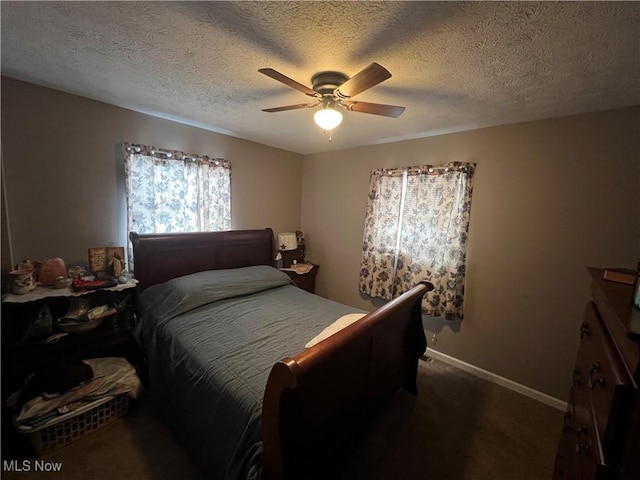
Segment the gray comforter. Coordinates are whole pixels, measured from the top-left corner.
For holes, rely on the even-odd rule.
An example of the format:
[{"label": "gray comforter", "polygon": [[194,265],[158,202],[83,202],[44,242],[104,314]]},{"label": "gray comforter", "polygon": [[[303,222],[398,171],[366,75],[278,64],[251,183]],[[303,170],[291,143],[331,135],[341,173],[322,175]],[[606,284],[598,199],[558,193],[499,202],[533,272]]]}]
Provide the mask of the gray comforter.
[{"label": "gray comforter", "polygon": [[147,289],[141,294],[142,318],[142,335],[149,364],[150,381],[155,401],[174,432],[193,458],[210,479],[260,479],[261,465],[261,416],[262,400],[269,373],[274,363],[286,356],[292,356],[304,349],[303,345],[342,315],[361,311],[313,295],[294,286],[287,275],[271,267],[258,266],[229,270],[207,271],[179,278]]}]

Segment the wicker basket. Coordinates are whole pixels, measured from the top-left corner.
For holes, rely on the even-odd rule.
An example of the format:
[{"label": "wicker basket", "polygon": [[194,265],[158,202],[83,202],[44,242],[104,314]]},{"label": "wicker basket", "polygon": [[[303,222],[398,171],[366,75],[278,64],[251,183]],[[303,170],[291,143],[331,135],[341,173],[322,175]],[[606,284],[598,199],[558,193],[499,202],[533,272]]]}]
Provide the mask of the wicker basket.
[{"label": "wicker basket", "polygon": [[116,396],[100,398],[72,412],[59,416],[44,424],[36,427],[17,426],[18,431],[28,436],[38,456],[43,455],[64,446],[97,430],[126,414],[128,409],[129,398],[126,394]]}]

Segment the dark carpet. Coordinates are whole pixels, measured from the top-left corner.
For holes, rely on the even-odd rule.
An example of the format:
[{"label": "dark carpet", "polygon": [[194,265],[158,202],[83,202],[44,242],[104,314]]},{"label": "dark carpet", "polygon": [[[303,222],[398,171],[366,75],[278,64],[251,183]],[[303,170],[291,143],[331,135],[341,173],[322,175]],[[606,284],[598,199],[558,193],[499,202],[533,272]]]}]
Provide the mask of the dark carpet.
[{"label": "dark carpet", "polygon": [[[343,453],[347,459],[339,468],[327,466],[326,479],[409,480],[538,480],[551,479],[555,452],[563,418],[562,412],[502,387],[485,381],[453,367],[434,360],[419,362],[419,396],[399,394],[379,415],[360,441]],[[1,478],[27,480],[45,478],[95,480],[136,479],[205,479],[191,463],[186,453],[158,418],[148,397],[144,396],[132,405],[125,417],[70,445],[37,459],[46,462],[61,462],[61,472],[35,472],[35,459],[30,459],[30,472],[4,472]]]}]

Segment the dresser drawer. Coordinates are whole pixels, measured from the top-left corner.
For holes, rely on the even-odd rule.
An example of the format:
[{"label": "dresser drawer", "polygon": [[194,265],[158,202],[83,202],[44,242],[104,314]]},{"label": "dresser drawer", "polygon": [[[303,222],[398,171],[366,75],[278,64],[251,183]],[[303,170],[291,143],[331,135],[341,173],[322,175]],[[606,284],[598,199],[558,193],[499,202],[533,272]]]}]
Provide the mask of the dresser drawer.
[{"label": "dresser drawer", "polygon": [[582,329],[582,337],[578,358],[578,367],[581,379],[580,390],[588,392],[595,420],[596,433],[601,444],[604,458],[606,464],[612,464],[619,452],[620,446],[616,440],[621,437],[621,433],[625,426],[620,416],[621,412],[626,412],[632,398],[633,388],[624,368],[604,328],[594,303],[588,302]]},{"label": "dresser drawer", "polygon": [[571,392],[564,418],[562,432],[557,451],[554,468],[553,478],[557,480],[577,480],[578,460],[575,450],[575,440],[576,442],[573,398],[573,394]]},{"label": "dresser drawer", "polygon": [[589,395],[584,386],[574,389],[574,426],[573,447],[575,454],[576,476],[580,479],[605,479],[609,478],[609,469],[604,460],[601,443],[599,439]]},{"label": "dresser drawer", "polygon": [[296,279],[296,284],[298,287],[311,293],[315,293],[315,275],[311,276],[307,276]]},{"label": "dresser drawer", "polygon": [[606,480],[612,478],[612,470],[604,461],[591,406],[589,392],[583,387],[574,387],[571,392],[555,463],[553,478],[559,480]]}]

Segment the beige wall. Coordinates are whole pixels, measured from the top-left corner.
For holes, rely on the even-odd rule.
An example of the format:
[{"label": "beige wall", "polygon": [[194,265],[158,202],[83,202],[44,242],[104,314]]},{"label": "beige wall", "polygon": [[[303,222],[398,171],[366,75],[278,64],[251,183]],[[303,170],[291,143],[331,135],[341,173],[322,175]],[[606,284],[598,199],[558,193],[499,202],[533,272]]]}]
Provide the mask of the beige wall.
[{"label": "beige wall", "polygon": [[106,245],[124,245],[126,238],[126,215],[122,169],[116,165],[117,145],[122,142],[133,142],[209,156],[226,158],[232,162],[232,229],[242,229],[271,227],[276,232],[296,230],[300,228],[302,157],[298,154],[180,124],[83,98],[2,77],[2,148],[8,211],[14,262],[24,258],[37,259],[59,256],[69,262],[86,260],[87,247]]},{"label": "beige wall", "polygon": [[467,289],[464,321],[431,325],[438,332],[436,350],[553,396],[565,400],[578,343],[578,330],[588,292],[586,265],[634,267],[640,253],[640,111],[639,107],[479,130],[382,145],[304,156],[302,222],[312,260],[322,265],[318,278],[318,293],[332,299],[369,310],[375,303],[358,293],[358,278],[369,171],[375,168],[465,161],[477,163],[469,237]]}]

